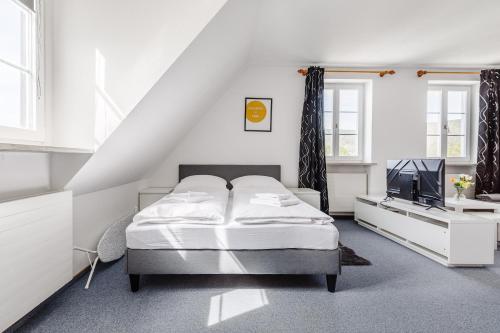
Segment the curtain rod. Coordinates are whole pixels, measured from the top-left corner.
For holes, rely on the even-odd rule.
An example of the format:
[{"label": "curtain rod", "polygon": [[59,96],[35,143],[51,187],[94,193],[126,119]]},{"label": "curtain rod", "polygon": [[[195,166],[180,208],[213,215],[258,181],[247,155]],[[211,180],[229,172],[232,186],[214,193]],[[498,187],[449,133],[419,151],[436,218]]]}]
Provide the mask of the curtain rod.
[{"label": "curtain rod", "polygon": [[482,74],[479,72],[465,71],[461,72],[443,71],[434,71],[418,70],[417,72],[417,76],[420,77],[421,77],[427,74],[453,74],[472,75],[478,75]]},{"label": "curtain rod", "polygon": [[[339,69],[327,68],[326,67],[325,72],[330,73],[356,73],[373,74],[377,74],[381,77],[384,77],[386,74],[393,75],[396,73],[394,70],[349,70]],[[308,70],[305,68],[300,68],[297,72],[302,75],[306,77]]]}]

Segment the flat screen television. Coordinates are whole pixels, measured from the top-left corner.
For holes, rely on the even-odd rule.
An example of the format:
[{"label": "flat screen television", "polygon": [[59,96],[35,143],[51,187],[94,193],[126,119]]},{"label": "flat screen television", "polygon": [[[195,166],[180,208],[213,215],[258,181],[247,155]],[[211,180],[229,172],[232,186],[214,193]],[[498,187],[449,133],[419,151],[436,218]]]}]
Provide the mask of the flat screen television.
[{"label": "flat screen television", "polygon": [[411,201],[418,204],[430,207],[444,207],[445,203],[445,159],[405,159],[403,160],[388,160],[387,165],[387,196],[391,198],[398,198]]}]

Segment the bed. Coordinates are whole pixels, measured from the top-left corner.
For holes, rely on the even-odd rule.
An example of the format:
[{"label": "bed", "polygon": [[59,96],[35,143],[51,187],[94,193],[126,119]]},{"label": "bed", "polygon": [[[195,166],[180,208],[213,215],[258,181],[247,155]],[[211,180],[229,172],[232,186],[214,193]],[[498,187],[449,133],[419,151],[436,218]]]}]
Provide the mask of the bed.
[{"label": "bed", "polygon": [[[305,224],[295,223],[248,224],[236,223],[231,216],[234,197],[230,193],[228,200],[224,221],[216,225],[189,223],[132,223],[127,229],[127,261],[126,268],[130,281],[131,289],[134,293],[139,290],[140,275],[159,274],[169,275],[180,274],[276,274],[325,275],[328,291],[335,292],[337,276],[341,272],[340,259],[340,250],[338,246],[338,232],[332,224]],[[194,175],[212,175],[226,179],[229,189],[231,180],[242,176],[253,175],[268,176],[280,181],[280,165],[179,165],[179,181]]]}]

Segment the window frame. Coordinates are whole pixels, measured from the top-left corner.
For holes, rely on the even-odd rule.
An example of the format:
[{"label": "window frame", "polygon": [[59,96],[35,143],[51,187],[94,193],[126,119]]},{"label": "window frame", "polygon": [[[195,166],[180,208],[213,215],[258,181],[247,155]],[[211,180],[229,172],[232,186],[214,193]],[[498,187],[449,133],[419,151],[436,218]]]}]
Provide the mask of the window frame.
[{"label": "window frame", "polygon": [[22,2],[14,0],[9,0],[21,10],[28,14],[30,18],[27,23],[28,35],[26,42],[23,47],[26,48],[27,56],[27,62],[26,66],[17,65],[5,59],[0,58],[0,62],[2,65],[29,76],[29,89],[24,89],[20,92],[24,95],[29,93],[31,98],[24,97],[21,103],[24,104],[29,103],[28,109],[23,110],[21,117],[27,117],[27,127],[15,127],[0,125],[0,142],[13,143],[23,143],[27,142],[32,143],[36,142],[43,143],[45,139],[45,120],[43,90],[43,85],[42,85],[44,73],[42,64],[44,63],[43,54],[44,54],[43,17],[42,13],[43,11],[42,1],[34,0],[35,12],[26,7]]},{"label": "window frame", "polygon": [[[473,85],[469,84],[456,84],[434,83],[429,83],[427,91],[427,99],[429,91],[441,91],[440,135],[440,157],[433,156],[433,158],[442,158],[449,162],[471,162],[472,160],[471,148],[472,142],[472,131],[473,95]],[[448,108],[448,93],[451,91],[467,91],[467,100],[465,114],[465,156],[463,157],[448,157]],[[427,127],[427,120],[428,110],[426,110],[426,127]],[[427,128],[426,129],[426,143],[428,135]],[[427,145],[426,148],[426,156],[429,157],[427,150]]]},{"label": "window frame", "polygon": [[[351,82],[347,81],[329,82],[324,82],[324,90],[330,89],[333,90],[332,133],[333,139],[332,156],[325,156],[327,161],[363,161],[364,151],[364,117],[365,113],[366,85],[358,81],[356,82]],[[340,131],[339,126],[340,114],[341,112],[339,108],[339,89],[353,90],[354,89],[358,91],[358,124],[357,128],[358,144],[358,155],[354,156],[340,156],[339,151],[339,143]],[[331,111],[323,111],[323,113]]]}]

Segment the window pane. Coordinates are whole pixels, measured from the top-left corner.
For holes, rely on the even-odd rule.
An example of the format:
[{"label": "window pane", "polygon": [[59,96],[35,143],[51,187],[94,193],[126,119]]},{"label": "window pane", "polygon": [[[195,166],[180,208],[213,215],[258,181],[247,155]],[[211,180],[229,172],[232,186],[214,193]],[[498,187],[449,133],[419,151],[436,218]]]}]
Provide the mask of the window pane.
[{"label": "window pane", "polygon": [[13,1],[5,0],[0,0],[0,58],[20,66],[27,67],[27,60],[26,47],[28,39],[28,27],[27,25],[29,14]]},{"label": "window pane", "polygon": [[442,90],[436,90],[428,90],[427,95],[427,132],[426,153],[427,157],[441,157],[441,121],[442,99]]},{"label": "window pane", "polygon": [[333,156],[333,135],[325,135],[325,155],[330,157]]},{"label": "window pane", "polygon": [[441,157],[441,143],[440,136],[427,136],[427,157]]},{"label": "window pane", "polygon": [[334,133],[333,132],[333,113],[331,112],[324,112],[324,125],[325,133],[330,134]]},{"label": "window pane", "polygon": [[448,136],[447,141],[447,157],[466,157],[466,153],[465,136]]},{"label": "window pane", "polygon": [[340,114],[339,112],[339,134],[358,134],[358,114],[356,113],[345,113],[341,112]]},{"label": "window pane", "polygon": [[324,102],[324,111],[333,111],[333,90],[331,89],[325,89],[324,92],[323,96]]},{"label": "window pane", "polygon": [[448,92],[448,113],[466,113],[467,105],[467,91],[455,91],[451,90],[449,91]]},{"label": "window pane", "polygon": [[23,73],[11,67],[0,63],[0,126],[15,127],[23,127],[22,114],[23,105],[22,100]]},{"label": "window pane", "polygon": [[427,96],[427,112],[430,113],[441,113],[442,101],[442,91],[440,90],[429,90]]},{"label": "window pane", "polygon": [[346,157],[354,157],[358,155],[358,136],[356,135],[339,135],[339,156]]},{"label": "window pane", "polygon": [[428,113],[427,116],[427,134],[430,135],[440,135],[441,131],[441,116],[440,114],[436,114]]},{"label": "window pane", "polygon": [[352,89],[340,89],[339,92],[339,110],[342,111],[353,112],[357,112],[359,107],[358,105],[359,101],[359,94],[358,90]]},{"label": "window pane", "polygon": [[448,134],[451,135],[465,135],[466,133],[466,115],[464,114],[449,114],[448,117]]}]

